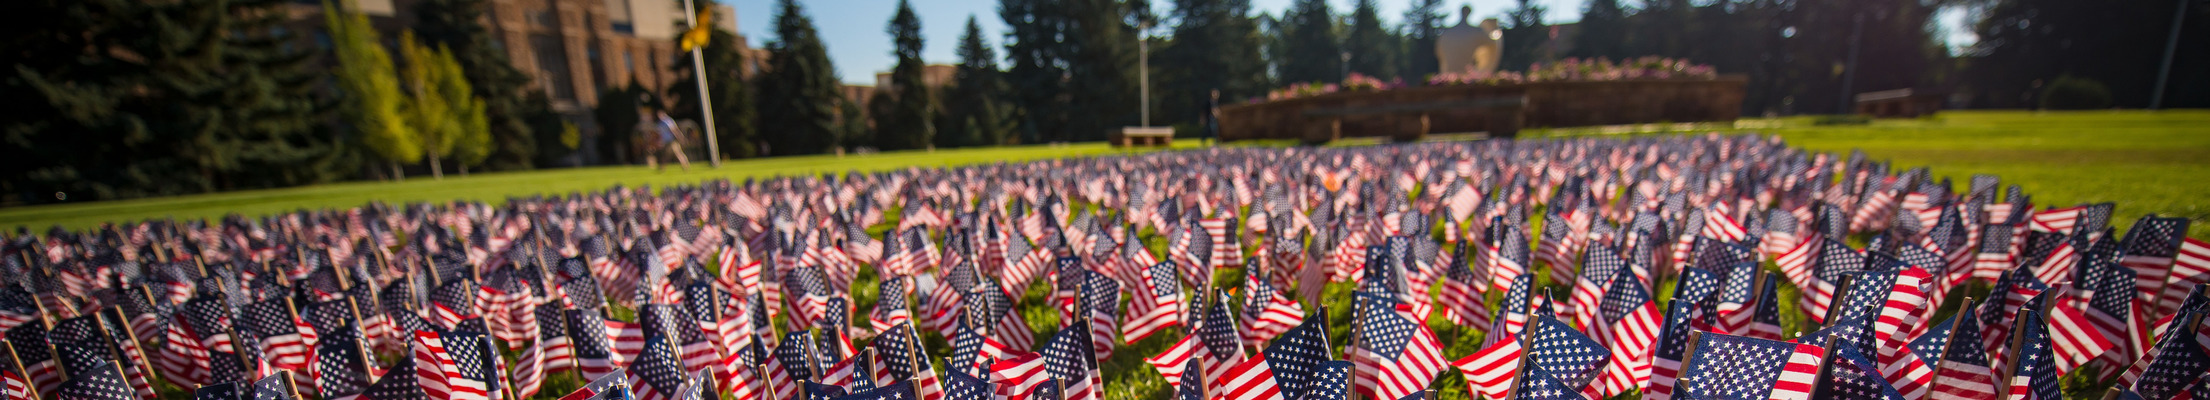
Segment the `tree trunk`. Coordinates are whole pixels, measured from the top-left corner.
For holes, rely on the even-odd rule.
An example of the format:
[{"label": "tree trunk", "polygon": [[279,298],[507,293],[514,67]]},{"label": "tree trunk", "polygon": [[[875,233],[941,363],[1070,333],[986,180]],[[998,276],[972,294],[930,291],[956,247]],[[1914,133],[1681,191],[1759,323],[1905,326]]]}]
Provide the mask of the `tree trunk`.
[{"label": "tree trunk", "polygon": [[434,150],[430,150],[427,154],[427,159],[432,171],[434,179],[438,180],[442,180],[442,171],[438,153]]},{"label": "tree trunk", "polygon": [[393,177],[395,182],[403,182],[404,178],[403,172],[399,164],[395,161],[388,161]]},{"label": "tree trunk", "polygon": [[464,164],[458,164],[457,167],[459,172],[462,177],[465,177],[469,175],[469,168],[467,164],[463,163]]}]

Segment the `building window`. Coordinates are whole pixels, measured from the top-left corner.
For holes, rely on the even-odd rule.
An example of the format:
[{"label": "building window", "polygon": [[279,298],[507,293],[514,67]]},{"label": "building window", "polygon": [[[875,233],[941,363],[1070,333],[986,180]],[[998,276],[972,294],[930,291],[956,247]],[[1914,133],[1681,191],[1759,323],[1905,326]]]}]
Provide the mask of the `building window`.
[{"label": "building window", "polygon": [[529,11],[532,20],[539,25],[549,27],[558,25],[556,14],[549,10],[537,9]]},{"label": "building window", "polygon": [[563,41],[557,36],[545,34],[530,35],[530,46],[540,70],[538,76],[543,87],[555,100],[575,101],[575,92]]}]

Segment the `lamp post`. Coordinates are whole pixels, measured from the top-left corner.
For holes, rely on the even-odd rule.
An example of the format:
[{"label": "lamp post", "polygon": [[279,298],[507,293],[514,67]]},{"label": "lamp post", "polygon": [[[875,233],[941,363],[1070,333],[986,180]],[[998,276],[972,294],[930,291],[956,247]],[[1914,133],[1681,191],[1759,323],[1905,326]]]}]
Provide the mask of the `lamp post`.
[{"label": "lamp post", "polygon": [[1341,64],[1341,72],[1338,81],[1347,80],[1349,66],[1348,63],[1352,56],[1350,52],[1346,51],[1342,51],[1340,54]]},{"label": "lamp post", "polygon": [[1152,24],[1147,18],[1140,23],[1138,35],[1139,41],[1139,56],[1140,126],[1149,128],[1149,103],[1148,58],[1148,30]]},{"label": "lamp post", "polygon": [[2153,110],[2161,109],[2161,103],[2165,93],[2171,67],[2180,35],[2182,26],[2185,20],[2186,12],[2189,0],[2178,0],[2178,11],[2174,16],[2162,62],[2159,69],[2155,87],[2152,92],[2152,97],[2148,107]]},{"label": "lamp post", "polygon": [[[698,83],[698,92],[701,109],[701,115],[709,151],[708,157],[711,167],[718,168],[720,164],[720,155],[718,151],[718,142],[712,106],[708,92],[708,85],[703,63],[702,46],[696,46],[691,49],[691,55],[693,62],[694,76]],[[695,28],[698,22],[693,0],[684,0],[686,23]]]}]

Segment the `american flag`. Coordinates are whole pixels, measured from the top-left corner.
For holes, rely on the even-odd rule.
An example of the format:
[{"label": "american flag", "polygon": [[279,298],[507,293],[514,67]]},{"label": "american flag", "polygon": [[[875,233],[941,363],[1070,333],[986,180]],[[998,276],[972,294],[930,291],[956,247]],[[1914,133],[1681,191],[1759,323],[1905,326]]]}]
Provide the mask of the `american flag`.
[{"label": "american flag", "polygon": [[2163,292],[2163,287],[2173,269],[2174,262],[2184,241],[2189,222],[2187,218],[2173,217],[2166,218],[2149,215],[2136,222],[2123,238],[2123,258],[2118,262],[2136,273],[2138,297],[2153,301],[2156,295]]},{"label": "american flag", "polygon": [[1489,286],[1484,277],[1475,275],[1476,271],[1467,265],[1470,260],[1467,253],[1469,245],[1465,242],[1457,242],[1451,261],[1445,270],[1439,297],[1444,306],[1447,318],[1455,324],[1480,329],[1489,325],[1492,316],[1486,304],[1483,295]]},{"label": "american flag", "polygon": [[1169,262],[1152,263],[1146,270],[1141,291],[1131,298],[1127,319],[1121,324],[1122,334],[1126,343],[1132,344],[1164,329],[1183,325],[1182,295],[1179,282],[1175,276],[1174,266]]},{"label": "american flag", "polygon": [[4,369],[0,369],[0,396],[4,396],[5,400],[37,400],[39,397],[32,395],[30,384],[16,371]]},{"label": "american flag", "polygon": [[920,388],[918,394],[922,400],[939,400],[945,395],[945,390],[931,362],[926,359],[926,352],[911,324],[901,324],[877,336],[871,344],[875,352],[875,368],[881,371],[878,375],[885,381],[898,382],[916,382]]},{"label": "american flag", "polygon": [[[1580,274],[1576,277],[1569,300],[1572,320],[1582,326],[1600,326],[1600,307],[1612,280],[1628,267],[1628,261],[1620,256],[1612,245],[1604,243],[1590,243],[1583,257],[1584,266]],[[1519,306],[1512,303],[1505,303],[1510,306],[1506,312]]]},{"label": "american flag", "polygon": [[1072,327],[1062,330],[1044,343],[1040,352],[1045,362],[1046,369],[1052,378],[1061,380],[1066,400],[1095,400],[1103,397],[1096,365],[1096,358],[1092,351],[1086,319]]},{"label": "american flag", "polygon": [[1274,378],[1278,383],[1285,398],[1296,399],[1314,393],[1313,389],[1318,383],[1314,378],[1325,372],[1322,368],[1331,361],[1326,322],[1323,312],[1307,317],[1298,325],[1282,334],[1262,352],[1267,368],[1278,372]]},{"label": "american flag", "polygon": [[835,400],[917,400],[921,398],[915,391],[914,385],[895,384],[861,390],[847,395],[835,397]]},{"label": "american flag", "polygon": [[112,362],[104,362],[74,377],[61,385],[53,392],[56,399],[65,400],[127,400],[137,398],[137,393],[128,383],[119,366]]},{"label": "american flag", "polygon": [[[1520,376],[1515,379],[1516,383],[1512,398],[1516,400],[1579,400],[1588,398],[1585,393],[1561,381],[1551,374],[1544,371],[1539,367],[1528,367],[1518,372]],[[1421,395],[1415,394],[1413,398],[1424,399]]]},{"label": "american flag", "polygon": [[[368,400],[432,400],[427,388],[440,387],[444,384],[441,366],[434,360],[425,360],[416,357],[419,351],[407,353],[359,396]],[[417,369],[425,367],[433,371],[426,375]]]},{"label": "american flag", "polygon": [[1279,289],[1254,265],[1246,270],[1245,306],[1241,314],[1247,325],[1245,342],[1255,347],[1299,324],[1304,318],[1305,313],[1301,305]]},{"label": "american flag", "polygon": [[1684,363],[1674,396],[1678,398],[1742,398],[1807,399],[1819,373],[1819,366],[1827,351],[1818,346],[1703,332],[1693,345],[1694,351]]},{"label": "american flag", "polygon": [[[2210,366],[2210,354],[2206,354],[2195,334],[2182,330],[2171,330],[2161,334],[2149,355],[2136,361],[2117,382],[2120,387],[2129,387],[2143,398],[2174,398],[2196,379],[2205,366]],[[2183,323],[2187,326],[2197,325],[2202,317],[2195,312],[2183,310],[2175,319],[2175,324]]]},{"label": "american flag", "polygon": [[1689,340],[1694,336],[1690,333],[1701,330],[1701,325],[1706,325],[1703,321],[1703,312],[1691,301],[1672,301],[1666,307],[1667,311],[1666,318],[1657,342],[1652,351],[1652,372],[1649,386],[1644,397],[1655,400],[1666,400],[1672,397],[1682,360],[1687,357]]},{"label": "american flag", "polygon": [[574,356],[585,379],[594,380],[619,370],[626,362],[620,353],[616,352],[615,345],[606,332],[607,321],[594,309],[587,310],[567,309],[563,311]]},{"label": "american flag", "polygon": [[2014,363],[2006,373],[2010,378],[2008,385],[2009,400],[2060,400],[2064,398],[2059,388],[2058,378],[2060,374],[2055,361],[2056,354],[2052,345],[2052,339],[2046,326],[2040,323],[2040,313],[2035,310],[2022,310],[2019,316],[2017,344],[2019,348],[2014,349]]},{"label": "american flag", "polygon": [[679,399],[685,379],[685,366],[669,336],[655,332],[647,335],[645,346],[636,361],[629,366],[627,379],[636,384],[631,389],[639,400],[664,400]]},{"label": "american flag", "polygon": [[1432,332],[1420,322],[1397,311],[1410,308],[1391,297],[1383,297],[1362,293],[1357,345],[1349,348],[1350,360],[1357,364],[1356,387],[1364,393],[1382,398],[1400,398],[1425,388],[1446,364],[1441,345]]},{"label": "american flag", "polygon": [[311,344],[318,339],[312,327],[295,314],[287,300],[270,300],[245,305],[241,307],[238,323],[240,329],[256,332],[260,335],[258,344],[267,356],[272,367],[303,372],[307,370]]},{"label": "american flag", "polygon": [[2205,282],[2210,282],[2210,243],[2192,238],[2185,238],[2175,255],[2169,277],[2157,301],[2156,307],[2159,315],[2170,315],[2179,310],[2181,301],[2196,287]]},{"label": "american flag", "polygon": [[315,381],[315,387],[320,397],[328,399],[344,399],[359,396],[369,384],[368,378],[372,376],[365,348],[361,342],[361,334],[357,325],[348,324],[322,331],[315,349],[314,364],[310,374]]},{"label": "american flag", "polygon": [[1659,334],[1661,316],[1648,287],[1639,279],[1633,279],[1637,274],[1620,274],[1607,292],[1601,308],[1606,324],[1603,329],[1607,330],[1607,347],[1613,350],[1611,360],[1599,382],[1598,391],[1600,396],[1616,395],[1643,388],[1649,383],[1651,371],[1651,352]]},{"label": "american flag", "polygon": [[1222,400],[1284,400],[1290,398],[1283,391],[1276,374],[1268,364],[1266,356],[1262,353],[1231,367],[1224,376],[1225,381],[1218,384]]},{"label": "american flag", "polygon": [[1872,360],[1848,345],[1829,348],[1827,363],[1819,371],[1812,398],[1816,400],[1853,400],[1858,399],[1907,400],[1883,378],[1878,366]]},{"label": "american flag", "polygon": [[1516,226],[1504,225],[1496,227],[1499,234],[1489,242],[1487,252],[1492,288],[1498,290],[1506,290],[1517,278],[1526,273],[1529,260],[1529,251],[1525,235]]},{"label": "american flag", "polygon": [[991,394],[996,391],[989,380],[972,374],[965,368],[955,368],[946,371],[949,376],[944,386],[947,400],[994,400]]},{"label": "american flag", "polygon": [[1946,345],[1942,347],[1929,395],[1931,399],[1987,399],[1997,395],[1996,379],[1987,350],[1981,347],[1982,341],[1981,321],[1972,308],[1968,307],[1957,313],[1944,341]]},{"label": "american flag", "polygon": [[560,398],[560,400],[606,400],[627,399],[630,383],[627,378],[627,373],[619,373],[608,374],[602,377],[595,379],[573,392]]}]

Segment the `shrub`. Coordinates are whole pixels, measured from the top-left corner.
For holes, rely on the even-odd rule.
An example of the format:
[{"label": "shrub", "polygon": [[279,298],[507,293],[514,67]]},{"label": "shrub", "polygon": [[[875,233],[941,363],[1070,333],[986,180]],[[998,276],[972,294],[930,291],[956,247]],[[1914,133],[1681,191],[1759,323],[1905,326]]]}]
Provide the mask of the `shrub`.
[{"label": "shrub", "polygon": [[2041,109],[2061,110],[2108,109],[2112,103],[2112,97],[2107,87],[2102,83],[2091,79],[2060,76],[2045,87],[2040,102]]}]

